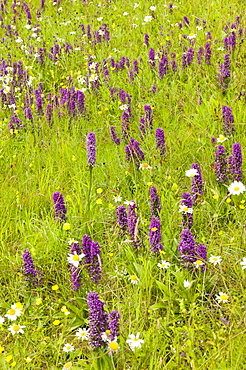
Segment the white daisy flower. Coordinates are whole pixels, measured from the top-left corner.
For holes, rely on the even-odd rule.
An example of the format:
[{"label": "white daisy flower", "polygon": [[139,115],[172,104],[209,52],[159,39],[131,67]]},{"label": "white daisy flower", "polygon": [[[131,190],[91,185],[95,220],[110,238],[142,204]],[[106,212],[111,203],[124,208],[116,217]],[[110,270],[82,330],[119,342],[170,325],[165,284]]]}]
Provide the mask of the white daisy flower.
[{"label": "white daisy flower", "polygon": [[68,243],[70,246],[75,243],[78,243],[78,241],[74,239],[70,239],[69,241],[68,239]]},{"label": "white daisy flower", "polygon": [[119,106],[119,109],[124,110],[124,111],[128,109],[128,105],[126,104],[122,104],[124,105]]},{"label": "white daisy flower", "polygon": [[115,202],[121,202],[122,201],[122,197],[120,196],[115,196],[113,197]]},{"label": "white daisy flower", "polygon": [[170,263],[164,260],[162,260],[161,263],[158,263],[157,266],[162,269],[168,269],[170,267]]},{"label": "white daisy flower", "polygon": [[21,314],[22,310],[20,309],[10,308],[12,309],[8,310],[7,314],[4,316],[7,317],[9,320],[14,321],[18,318],[16,317],[19,317]]},{"label": "white daisy flower", "polygon": [[134,351],[136,347],[137,348],[141,348],[141,347],[144,342],[144,340],[140,339],[139,338],[140,333],[138,332],[136,336],[133,334],[129,334],[129,339],[126,340],[126,343],[128,343],[132,351]]},{"label": "white daisy flower", "polygon": [[191,40],[196,38],[197,34],[193,34],[193,33],[187,36],[187,38]]},{"label": "white daisy flower", "polygon": [[70,352],[74,351],[74,346],[72,344],[68,343],[66,343],[63,348],[63,351],[66,352]]},{"label": "white daisy flower", "polygon": [[85,257],[85,254],[81,253],[83,254],[78,255],[76,251],[75,250],[73,254],[69,254],[67,258],[68,262],[74,266],[74,267],[78,268],[81,260],[82,260],[83,257]]},{"label": "white daisy flower", "polygon": [[134,201],[130,201],[126,200],[124,203],[124,204],[133,206],[134,205]]},{"label": "white daisy flower", "polygon": [[187,170],[186,169],[185,175],[188,177],[192,178],[196,175],[198,175],[198,173],[197,169],[192,169],[194,168]]},{"label": "white daisy flower", "polygon": [[130,280],[132,284],[138,284],[139,282],[139,280],[137,276],[136,275],[132,275],[127,279]]},{"label": "white daisy flower", "polygon": [[141,163],[139,168],[143,170],[146,169],[152,169],[151,165],[150,167],[148,163]]},{"label": "white daisy flower", "polygon": [[222,143],[227,140],[229,139],[227,138],[223,135],[219,135],[219,137],[217,139],[217,143]]},{"label": "white daisy flower", "polygon": [[71,369],[72,365],[72,362],[68,362],[65,364],[64,365],[62,370],[64,370]]},{"label": "white daisy flower", "polygon": [[156,11],[156,6],[150,6],[149,10],[150,9],[152,11]]},{"label": "white daisy flower", "polygon": [[149,22],[154,18],[151,16],[145,16],[144,21],[145,22]]},{"label": "white daisy flower", "polygon": [[204,265],[204,261],[203,263],[201,260],[197,260],[194,262],[193,263],[196,267],[197,268],[198,268]]},{"label": "white daisy flower", "polygon": [[4,317],[0,316],[0,325],[4,323],[5,320]]},{"label": "white daisy flower", "polygon": [[246,257],[244,257],[242,261],[242,262],[239,263],[242,265],[242,269],[246,269]]},{"label": "white daisy flower", "polygon": [[120,348],[119,344],[117,342],[117,338],[118,337],[114,338],[114,340],[109,342],[108,345],[109,354],[112,354],[118,352],[118,351]]},{"label": "white daisy flower", "polygon": [[79,328],[76,333],[76,336],[83,341],[84,340],[88,340],[89,338],[89,333],[90,335],[89,329],[83,328]]},{"label": "white daisy flower", "polygon": [[98,76],[95,74],[91,74],[91,76],[89,78],[89,82],[94,82],[98,80]]},{"label": "white daisy flower", "polygon": [[110,332],[111,334],[110,330],[106,330],[106,331],[102,333],[101,337],[104,342],[109,342],[110,340]]},{"label": "white daisy flower", "polygon": [[192,208],[188,208],[188,207],[184,205],[180,205],[179,208],[179,212],[185,213],[186,214],[187,213],[192,214],[193,213],[193,209]]},{"label": "white daisy flower", "polygon": [[243,182],[234,181],[228,188],[229,194],[234,195],[238,195],[242,193],[246,190],[245,186],[241,183]]},{"label": "white daisy flower", "polygon": [[25,326],[20,326],[22,325],[13,324],[15,325],[11,325],[8,329],[12,334],[13,335],[17,334],[18,333],[24,334],[22,333],[24,333],[23,328],[25,328]]},{"label": "white daisy flower", "polygon": [[215,265],[220,264],[222,260],[221,256],[213,256],[213,255],[209,258],[209,262]]},{"label": "white daisy flower", "polygon": [[183,284],[185,288],[190,288],[192,284],[193,283],[187,280],[184,280]]},{"label": "white daisy flower", "polygon": [[216,300],[217,299],[219,303],[226,302],[228,301],[229,297],[227,294],[220,292],[219,295],[216,296]]}]

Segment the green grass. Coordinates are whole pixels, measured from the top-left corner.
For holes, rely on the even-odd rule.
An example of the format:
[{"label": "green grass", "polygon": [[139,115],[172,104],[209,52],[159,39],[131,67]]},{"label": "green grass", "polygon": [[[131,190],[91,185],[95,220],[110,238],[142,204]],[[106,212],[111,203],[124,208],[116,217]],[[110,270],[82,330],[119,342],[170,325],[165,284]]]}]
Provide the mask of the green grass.
[{"label": "green grass", "polygon": [[[240,142],[244,160],[246,141],[245,132],[245,4],[240,1],[179,1],[171,14],[162,2],[142,2],[134,9],[134,2],[115,1],[91,2],[62,0],[59,6],[47,1],[39,21],[35,14],[40,5],[39,1],[27,1],[32,17],[32,27],[39,24],[40,43],[33,37],[27,38],[35,32],[24,27],[27,23],[26,14],[21,5],[16,6],[16,23],[14,24],[12,4],[9,0],[0,14],[2,18],[0,38],[5,38],[0,47],[1,57],[11,68],[18,60],[22,62],[29,76],[33,76],[32,89],[26,85],[14,92],[17,109],[16,114],[26,126],[13,132],[9,131],[9,121],[13,113],[8,103],[0,102],[0,255],[1,269],[0,316],[4,317],[13,303],[22,302],[24,312],[16,322],[25,326],[23,334],[12,335],[8,329],[13,323],[6,318],[0,329],[0,369],[62,369],[65,363],[72,361],[72,369],[113,370],[207,369],[212,370],[246,370],[245,348],[245,272],[240,264],[245,254],[245,195],[231,196],[232,201],[228,203],[228,184],[220,184],[216,181],[214,166],[215,147],[211,145],[211,136],[219,137],[223,132],[222,105],[229,105],[235,118],[235,133],[223,143],[229,155],[233,143]],[[190,191],[190,179],[184,175],[193,163],[199,163],[204,181],[204,193],[194,207],[194,221],[192,233],[197,243],[206,243],[208,255],[222,256],[222,264],[215,266],[208,262],[206,273],[184,269],[179,260],[178,246],[182,229],[182,220],[179,207],[183,192]],[[118,309],[120,316],[119,352],[108,355],[107,347],[93,350],[87,341],[79,341],[75,335],[77,328],[89,327],[87,295],[91,291],[98,292],[107,312]],[[81,89],[87,86],[78,82],[77,77],[88,74],[88,55],[95,56],[94,62],[99,63],[100,88],[96,91],[91,87],[85,91],[85,114],[71,118],[66,107],[54,108],[52,123],[47,122],[45,115],[37,116],[34,90],[43,82],[43,106],[45,111],[49,93],[60,96],[60,87]],[[71,290],[71,274],[67,258],[70,248],[68,242],[72,237],[80,242],[85,232],[101,245],[102,277],[99,284],[92,283],[85,267],[81,268],[82,284],[78,292]],[[124,89],[131,97],[130,136],[139,141],[151,170],[141,170],[125,159],[125,140],[117,147],[110,139],[109,126],[116,126],[117,133],[121,137],[121,114],[119,98],[111,99],[110,87]],[[226,52],[222,50],[227,22],[234,23],[237,16],[241,16],[240,26],[244,31],[241,39],[237,36],[236,49],[230,54],[231,78],[227,90],[223,92],[218,81],[218,74]],[[132,247],[128,233],[120,235],[116,215],[116,207],[125,201],[136,200],[139,232],[142,245],[137,251]],[[163,246],[163,254],[152,254],[149,244],[149,228],[151,216],[149,202],[149,184],[156,186],[163,207],[160,213]],[[43,275],[43,283],[38,287],[27,285],[22,267],[22,254],[25,247],[31,251],[35,266]],[[65,199],[70,230],[65,231],[55,219],[52,196],[55,191],[60,191]],[[168,52],[169,70],[162,80],[158,75],[158,66],[151,68],[147,57],[151,46],[157,54],[163,48]],[[109,42],[94,43],[83,36],[80,25],[91,25],[91,32],[98,30],[102,23],[107,23],[111,38]],[[95,131],[97,151],[90,192],[90,172],[86,155],[86,135],[91,131]],[[142,139],[139,135],[139,119],[143,117],[145,103],[153,107],[153,128]],[[206,47],[206,32],[211,32],[211,66],[204,62],[197,64],[196,53],[199,47]],[[182,69],[182,55],[192,45],[183,36],[196,33],[194,61],[186,68]],[[161,158],[155,147],[155,130],[158,126],[164,129],[167,149],[165,159]],[[63,46],[56,64],[48,58],[51,47],[64,41],[79,49],[66,53]],[[132,351],[126,342],[128,335],[138,333],[144,342],[140,349]],[[110,56],[118,63],[122,56],[129,57],[131,66],[117,71],[110,67]],[[32,109],[33,123],[24,118],[25,94],[33,97]],[[139,60],[139,72],[131,82],[127,76],[134,60]],[[44,66],[40,64],[36,55],[38,48],[48,48]],[[14,25],[23,43],[16,43],[17,34],[6,35],[8,24]],[[105,83],[102,68],[102,59],[107,59],[110,79]],[[172,72],[170,65],[170,53],[176,53],[178,72]],[[220,291],[229,295],[228,302],[219,304],[216,298]],[[170,262],[170,268],[162,271],[156,266],[163,259]],[[190,25],[179,29],[176,23],[181,22],[184,16],[189,17]],[[66,354],[62,348],[65,343],[72,343],[76,349]],[[135,274],[140,282],[135,285],[128,279]],[[189,290],[183,286],[184,279],[193,282]],[[143,25],[143,18],[149,15],[153,16],[152,21]],[[149,33],[149,47],[144,46],[144,36]],[[115,204],[113,196],[122,196],[122,202]],[[64,305],[71,313],[66,316],[61,310]],[[200,18],[201,30],[197,29],[195,18]],[[25,45],[28,52],[34,46],[32,53],[26,53],[20,45]],[[151,93],[152,85],[157,85],[156,93]],[[43,299],[40,305],[35,304],[37,297]],[[156,6],[156,11],[151,13],[150,6]],[[56,285],[60,288],[56,291],[51,288]],[[52,324],[59,319],[59,325]]]}]

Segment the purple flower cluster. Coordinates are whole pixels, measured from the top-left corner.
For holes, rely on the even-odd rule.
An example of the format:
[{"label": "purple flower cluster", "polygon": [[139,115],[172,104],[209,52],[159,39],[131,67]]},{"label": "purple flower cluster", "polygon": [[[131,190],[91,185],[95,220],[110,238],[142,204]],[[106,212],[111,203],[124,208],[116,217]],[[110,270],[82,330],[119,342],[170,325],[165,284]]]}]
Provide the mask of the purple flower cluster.
[{"label": "purple flower cluster", "polygon": [[223,145],[218,145],[216,150],[215,157],[215,167],[216,181],[220,183],[225,183],[228,181],[227,170],[228,170],[227,165],[226,153],[225,149]]},{"label": "purple flower cluster", "polygon": [[107,330],[108,324],[108,314],[104,311],[104,307],[105,303],[100,300],[97,292],[90,292],[87,297],[87,301],[89,312],[89,317],[90,339],[90,344],[95,350],[95,348],[104,346],[104,342],[102,338],[102,334]]},{"label": "purple flower cluster", "polygon": [[225,135],[231,135],[233,134],[235,130],[234,123],[234,116],[232,113],[232,109],[228,106],[224,106],[223,104],[222,109],[222,113],[224,124],[224,129]]},{"label": "purple flower cluster", "polygon": [[155,66],[155,53],[154,48],[150,48],[149,53],[149,62],[152,68],[153,67]]},{"label": "purple flower cluster", "polygon": [[224,46],[225,50],[226,50],[231,53],[235,50],[236,44],[236,35],[235,31],[232,31],[230,35],[229,36],[224,38]]},{"label": "purple flower cluster", "polygon": [[[182,217],[183,227],[186,228],[191,228],[193,224],[193,214],[187,211],[182,213]],[[192,201],[192,197],[190,193],[188,192],[184,192],[182,195],[182,197],[181,204],[189,209],[192,209],[193,202]]]},{"label": "purple flower cluster", "polygon": [[[202,259],[200,260],[206,261],[207,259],[207,249],[206,245],[202,244],[198,244],[197,247],[196,253],[197,255],[197,259]],[[204,266],[205,268],[205,265]],[[203,269],[204,271],[204,268]]]},{"label": "purple flower cluster", "polygon": [[116,212],[117,218],[117,222],[120,227],[121,231],[121,233],[123,233],[127,230],[128,222],[127,214],[126,209],[124,205],[120,205],[122,206],[118,206]]},{"label": "purple flower cluster", "polygon": [[96,140],[95,133],[93,132],[89,132],[86,138],[86,142],[87,158],[87,163],[91,166],[89,167],[94,167],[96,162]]},{"label": "purple flower cluster", "polygon": [[[75,266],[71,265],[72,283],[72,290],[77,292],[81,284],[80,283],[81,277],[80,272],[81,274],[81,269],[78,267],[77,269]],[[81,249],[78,242],[73,242],[70,249],[70,254],[74,255],[74,252],[78,255],[82,254],[81,253]],[[82,261],[80,261],[79,264],[82,265]]]},{"label": "purple flower cluster", "polygon": [[159,217],[155,216],[152,216],[150,224],[149,232],[149,236],[150,246],[152,252],[156,253],[161,252],[159,251],[163,249],[163,246],[161,242],[162,238],[161,233],[161,226]]},{"label": "purple flower cluster", "polygon": [[232,146],[232,153],[228,158],[229,173],[232,180],[233,181],[241,181],[242,179],[242,169],[241,171],[242,165],[242,152],[240,143],[234,143]]},{"label": "purple flower cluster", "polygon": [[124,138],[128,138],[129,136],[129,125],[130,119],[132,115],[130,105],[128,105],[127,109],[123,111],[121,119],[122,121],[122,135]]},{"label": "purple flower cluster", "polygon": [[31,254],[29,250],[28,249],[24,249],[24,252],[22,253],[23,269],[23,273],[26,277],[25,280],[28,281],[35,286],[39,286],[42,282],[42,275],[40,271],[35,270],[35,268]]},{"label": "purple flower cluster", "polygon": [[143,161],[145,156],[143,152],[140,147],[140,143],[138,143],[135,139],[131,138],[130,137],[130,142],[129,144],[125,146],[126,158],[127,161],[133,161],[139,168],[140,162],[141,161]]},{"label": "purple flower cluster", "polygon": [[[205,245],[201,244],[200,244],[196,246],[195,241],[191,232],[190,229],[183,229],[181,235],[181,240],[178,247],[180,256],[180,260],[184,267],[194,267],[194,262],[198,260],[198,259],[202,259],[204,263],[207,259],[207,250]],[[206,267],[205,263],[201,267],[201,271],[205,271]]]},{"label": "purple flower cluster", "polygon": [[105,330],[109,330],[109,339],[114,340],[119,334],[119,325],[120,315],[118,310],[113,310],[108,314],[104,309],[105,303],[99,299],[98,293],[94,292],[90,292],[87,296],[87,301],[89,313],[89,318],[90,340],[90,344],[94,350],[97,347],[105,347],[105,341],[102,335],[105,334]]},{"label": "purple flower cluster", "polygon": [[151,131],[153,127],[153,113],[152,109],[150,105],[144,105],[145,117],[145,121],[147,126]]},{"label": "purple flower cluster", "polygon": [[108,321],[108,327],[110,331],[110,339],[113,340],[119,335],[118,329],[119,331],[119,323],[120,315],[118,311],[119,310],[114,310],[109,314]]},{"label": "purple flower cluster", "polygon": [[21,125],[22,120],[21,120],[16,116],[12,116],[10,117],[9,126],[9,130],[13,130],[20,129],[20,128],[25,126],[26,125]]},{"label": "purple flower cluster", "polygon": [[115,126],[111,126],[110,129],[110,135],[112,142],[113,142],[117,145],[121,144],[120,143],[120,138],[118,138],[116,132],[116,128]]},{"label": "purple flower cluster", "polygon": [[148,48],[149,44],[149,36],[150,35],[146,34],[144,36],[144,43]]},{"label": "purple flower cluster", "polygon": [[53,198],[55,214],[55,218],[59,221],[61,222],[65,221],[67,217],[66,218],[67,211],[65,206],[64,199],[62,195],[58,190],[57,192],[53,193]]},{"label": "purple flower cluster", "polygon": [[127,219],[128,225],[128,231],[132,241],[132,245],[137,249],[139,247],[140,243],[140,241],[138,237],[138,218],[136,214],[136,210],[137,208],[134,201],[132,201],[130,205],[128,207]]},{"label": "purple flower cluster", "polygon": [[159,69],[158,74],[159,72],[159,78],[161,79],[167,74],[168,66],[168,60],[167,56],[163,54],[162,58],[159,61]]},{"label": "purple flower cluster", "polygon": [[223,92],[227,90],[230,80],[230,75],[231,77],[230,68],[230,56],[229,54],[225,54],[224,57],[224,63],[220,65],[220,73],[218,74],[219,82]]},{"label": "purple flower cluster", "polygon": [[203,194],[203,184],[202,177],[199,164],[197,163],[193,163],[191,166],[192,169],[196,169],[197,171],[197,175],[195,175],[192,179],[192,186],[191,184],[192,196],[193,200],[196,201],[198,197],[198,196]]},{"label": "purple flower cluster", "polygon": [[212,53],[211,50],[211,46],[210,42],[207,42],[205,46],[205,60],[207,65],[211,65],[211,57]]},{"label": "purple flower cluster", "polygon": [[160,211],[161,211],[161,205],[159,195],[157,194],[157,190],[156,188],[152,186],[150,189],[150,202],[151,216],[158,216]]},{"label": "purple flower cluster", "polygon": [[157,128],[156,131],[155,137],[156,145],[156,149],[158,149],[160,150],[160,154],[161,156],[165,156],[166,151],[165,140],[164,130],[161,128]]},{"label": "purple flower cluster", "polygon": [[85,255],[84,259],[84,263],[89,272],[91,279],[92,282],[98,283],[101,278],[101,257],[100,246],[98,242],[92,241],[92,240],[89,235],[85,234],[82,238],[82,246],[83,252]]}]

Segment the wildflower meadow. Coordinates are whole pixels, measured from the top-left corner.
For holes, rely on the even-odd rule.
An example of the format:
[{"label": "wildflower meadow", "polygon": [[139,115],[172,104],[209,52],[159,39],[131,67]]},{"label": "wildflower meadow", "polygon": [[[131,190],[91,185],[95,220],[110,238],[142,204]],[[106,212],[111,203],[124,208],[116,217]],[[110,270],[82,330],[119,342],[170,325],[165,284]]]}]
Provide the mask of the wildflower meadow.
[{"label": "wildflower meadow", "polygon": [[223,370],[246,370],[246,304],[245,300],[246,248],[246,177],[245,172],[246,126],[246,25],[245,0],[181,0],[170,3],[162,1],[81,0],[0,0],[0,165],[1,169],[0,242],[0,369],[75,370],[160,370],[164,369]]}]

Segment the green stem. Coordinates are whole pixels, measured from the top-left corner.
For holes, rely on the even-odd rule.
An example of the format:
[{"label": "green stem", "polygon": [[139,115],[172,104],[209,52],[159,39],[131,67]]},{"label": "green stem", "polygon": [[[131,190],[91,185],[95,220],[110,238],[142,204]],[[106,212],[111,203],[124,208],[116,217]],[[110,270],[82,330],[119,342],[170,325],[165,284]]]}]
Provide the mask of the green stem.
[{"label": "green stem", "polygon": [[[90,209],[91,197],[92,181],[92,172],[93,168],[90,164],[89,171],[90,171],[89,176],[88,192],[87,199],[86,216],[86,218],[87,216],[90,222]],[[88,232],[88,223],[86,227],[86,232]]]}]

